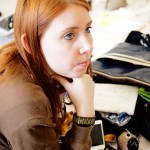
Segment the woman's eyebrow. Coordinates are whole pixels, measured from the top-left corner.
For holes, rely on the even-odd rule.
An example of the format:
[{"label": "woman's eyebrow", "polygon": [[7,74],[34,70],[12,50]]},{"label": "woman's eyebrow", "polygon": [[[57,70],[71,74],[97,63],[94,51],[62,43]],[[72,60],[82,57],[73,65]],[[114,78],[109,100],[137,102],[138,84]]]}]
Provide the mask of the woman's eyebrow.
[{"label": "woman's eyebrow", "polygon": [[92,20],[88,22],[90,23],[87,23],[87,27],[88,26],[92,24],[92,21]]},{"label": "woman's eyebrow", "polygon": [[[70,27],[66,28],[60,32],[60,33],[64,32],[68,30],[72,30],[80,28],[78,27],[74,26],[76,27]],[[86,25],[86,27],[92,24],[92,20],[90,20]]]}]

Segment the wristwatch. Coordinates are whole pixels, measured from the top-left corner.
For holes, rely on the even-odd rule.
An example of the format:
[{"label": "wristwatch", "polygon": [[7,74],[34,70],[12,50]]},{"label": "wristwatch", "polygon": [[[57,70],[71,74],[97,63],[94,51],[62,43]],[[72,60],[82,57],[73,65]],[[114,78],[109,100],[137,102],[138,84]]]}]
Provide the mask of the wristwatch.
[{"label": "wristwatch", "polygon": [[81,117],[76,115],[76,112],[73,117],[73,123],[74,123],[79,126],[85,127],[92,126],[95,124],[95,117]]}]

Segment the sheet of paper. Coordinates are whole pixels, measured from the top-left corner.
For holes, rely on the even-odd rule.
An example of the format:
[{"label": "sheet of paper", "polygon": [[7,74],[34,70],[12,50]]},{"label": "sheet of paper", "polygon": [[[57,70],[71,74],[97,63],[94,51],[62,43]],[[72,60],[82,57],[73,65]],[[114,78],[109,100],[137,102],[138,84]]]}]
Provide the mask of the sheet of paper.
[{"label": "sheet of paper", "polygon": [[114,113],[127,112],[129,115],[133,115],[135,110],[136,103],[138,94],[138,87],[128,85],[114,84],[96,83],[95,86],[94,104],[94,106],[95,110],[105,112],[110,112]]}]

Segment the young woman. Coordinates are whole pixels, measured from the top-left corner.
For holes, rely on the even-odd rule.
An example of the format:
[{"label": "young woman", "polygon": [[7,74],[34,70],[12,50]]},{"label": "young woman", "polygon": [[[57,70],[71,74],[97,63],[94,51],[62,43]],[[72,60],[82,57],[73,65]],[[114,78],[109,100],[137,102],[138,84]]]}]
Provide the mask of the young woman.
[{"label": "young woman", "polygon": [[[92,37],[90,31],[92,21],[89,14],[89,7],[85,0],[18,0],[14,17],[14,32],[15,40],[2,47],[0,51],[0,149],[27,150],[56,150],[60,149],[71,150],[89,150],[91,147],[91,142],[90,133],[95,120],[95,114],[93,101],[94,97],[94,84],[91,73],[90,60],[93,48],[92,47]],[[66,114],[64,97],[64,93],[67,94],[75,109],[75,113],[73,116],[73,123],[71,128],[66,134],[62,145],[59,139],[62,135],[61,126]]]}]

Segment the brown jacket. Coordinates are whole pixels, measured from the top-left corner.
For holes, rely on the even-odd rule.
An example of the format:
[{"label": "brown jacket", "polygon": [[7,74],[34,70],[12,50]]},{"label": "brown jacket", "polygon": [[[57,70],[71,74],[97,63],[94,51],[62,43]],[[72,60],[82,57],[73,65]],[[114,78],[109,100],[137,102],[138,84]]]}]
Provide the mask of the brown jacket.
[{"label": "brown jacket", "polygon": [[60,148],[58,140],[54,129],[56,125],[52,121],[52,115],[51,106],[48,99],[45,95],[40,87],[34,83],[30,77],[26,73],[22,73],[10,81],[6,84],[0,86],[0,150],[11,150],[9,149],[18,150],[57,150],[61,149],[68,150],[89,150],[91,146],[91,142],[90,135],[91,127],[81,127],[74,125],[70,131],[66,134],[65,148]]}]

